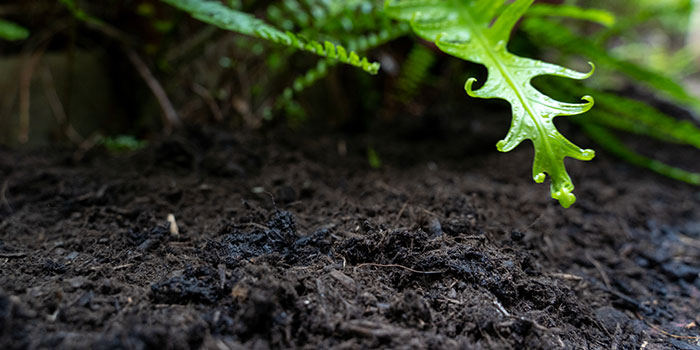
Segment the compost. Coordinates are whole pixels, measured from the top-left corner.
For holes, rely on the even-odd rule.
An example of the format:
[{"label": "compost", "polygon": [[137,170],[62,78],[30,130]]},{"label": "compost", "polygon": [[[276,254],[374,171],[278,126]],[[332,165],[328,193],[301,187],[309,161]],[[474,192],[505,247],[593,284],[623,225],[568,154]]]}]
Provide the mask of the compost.
[{"label": "compost", "polygon": [[[590,163],[568,162],[579,200],[571,209],[563,209],[549,197],[549,189],[530,180],[531,147],[525,144],[509,155],[496,152],[493,145],[498,136],[420,135],[422,128],[368,141],[369,136],[297,131],[288,128],[228,133],[217,128],[191,127],[151,142],[146,149],[116,155],[98,147],[87,150],[0,151],[0,348],[5,349],[266,349],[270,348],[341,349],[700,349],[700,193],[698,189],[628,165],[602,153]],[[365,154],[370,143],[381,157],[381,169],[370,168]],[[657,148],[658,157],[673,159],[675,151]]]}]

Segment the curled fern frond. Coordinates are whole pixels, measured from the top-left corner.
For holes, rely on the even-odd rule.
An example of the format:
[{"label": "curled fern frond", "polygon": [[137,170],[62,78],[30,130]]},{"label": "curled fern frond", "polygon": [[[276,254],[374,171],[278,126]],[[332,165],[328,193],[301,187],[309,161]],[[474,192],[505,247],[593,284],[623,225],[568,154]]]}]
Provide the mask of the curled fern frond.
[{"label": "curled fern frond", "polygon": [[371,62],[365,57],[361,57],[354,51],[349,51],[340,45],[336,45],[328,41],[321,43],[317,41],[303,39],[290,32],[284,32],[249,14],[232,9],[216,1],[206,0],[161,0],[188,13],[194,18],[222,29],[256,37],[272,42],[315,54],[322,57],[334,60],[360,68],[371,74],[377,74],[380,67],[379,62]]},{"label": "curled fern frond", "polygon": [[564,157],[570,157],[581,160],[591,160],[595,154],[593,150],[580,148],[569,141],[557,130],[553,122],[554,117],[577,115],[588,111],[593,105],[593,98],[589,96],[582,98],[586,103],[576,104],[559,102],[541,93],[531,85],[531,79],[541,75],[551,75],[575,79],[587,79],[593,72],[581,73],[558,66],[517,56],[509,52],[506,46],[513,28],[535,0],[517,0],[509,4],[502,0],[476,0],[472,1],[452,0],[387,0],[386,7],[389,15],[400,20],[410,21],[413,31],[422,38],[436,43],[441,50],[456,57],[485,65],[488,70],[488,81],[478,90],[474,90],[475,79],[469,79],[464,87],[471,97],[505,99],[511,104],[513,120],[507,136],[496,145],[501,152],[508,152],[525,140],[531,140],[535,149],[533,169],[533,179],[538,183],[543,183],[548,173],[551,179],[551,195],[565,208],[575,203],[574,186],[564,166]]}]

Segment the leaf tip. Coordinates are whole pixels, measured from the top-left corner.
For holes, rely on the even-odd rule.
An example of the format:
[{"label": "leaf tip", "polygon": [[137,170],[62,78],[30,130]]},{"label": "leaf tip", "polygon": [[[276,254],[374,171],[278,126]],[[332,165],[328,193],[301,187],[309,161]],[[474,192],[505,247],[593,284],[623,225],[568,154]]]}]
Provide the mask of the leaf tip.
[{"label": "leaf tip", "polygon": [[576,197],[568,187],[564,186],[555,192],[552,192],[552,198],[558,200],[560,204],[563,208],[568,208],[576,202]]},{"label": "leaf tip", "polygon": [[593,108],[595,104],[595,100],[592,96],[588,95],[587,95],[580,98],[584,101],[586,101],[586,102],[583,106],[582,104],[582,109],[580,113],[584,113],[587,112]]},{"label": "leaf tip", "polygon": [[590,71],[587,73],[583,79],[587,79],[591,77],[595,72],[596,71],[596,67],[594,63],[590,61],[588,63],[591,67]]},{"label": "leaf tip", "polygon": [[500,140],[496,145],[497,148],[499,152],[506,152],[505,150],[506,144],[507,146],[507,141],[505,140]]},{"label": "leaf tip", "polygon": [[593,160],[591,159],[595,158],[596,153],[594,150],[590,149],[586,149],[582,151],[581,156],[581,160],[588,161]]},{"label": "leaf tip", "polygon": [[544,182],[546,178],[546,174],[544,173],[537,173],[533,178],[533,180],[537,183],[542,183]]}]

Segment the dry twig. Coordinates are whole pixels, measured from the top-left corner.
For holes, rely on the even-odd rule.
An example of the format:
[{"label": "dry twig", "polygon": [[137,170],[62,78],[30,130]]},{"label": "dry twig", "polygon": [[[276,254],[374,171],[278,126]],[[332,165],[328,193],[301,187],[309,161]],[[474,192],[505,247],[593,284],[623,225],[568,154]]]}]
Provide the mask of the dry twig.
[{"label": "dry twig", "polygon": [[586,252],[585,255],[588,260],[594,265],[600,274],[605,284],[605,285],[608,289],[612,289],[610,281],[601,263],[592,257],[589,252]]},{"label": "dry twig", "polygon": [[117,28],[106,23],[95,19],[90,18],[84,21],[87,27],[103,34],[108,37],[113,39],[120,43],[125,52],[127,57],[138,73],[152,92],[162,110],[164,123],[166,130],[171,130],[172,128],[181,126],[181,121],[177,113],[160,82],[155,77],[146,64],[131,46],[131,39],[123,32]]},{"label": "dry twig", "polygon": [[64,108],[55,86],[53,76],[49,67],[46,65],[42,71],[42,82],[44,86],[45,93],[49,106],[51,109],[55,118],[63,130],[68,139],[75,144],[82,144],[85,140],[75,129],[70,122]]},{"label": "dry twig", "polygon": [[410,268],[402,265],[396,264],[384,264],[368,263],[364,263],[356,266],[355,268],[359,268],[367,266],[381,267],[388,268],[400,268],[414,273],[423,274],[440,274],[445,272],[443,271],[421,271]]},{"label": "dry twig", "polygon": [[2,185],[0,189],[0,201],[12,212],[12,208],[6,196],[7,191],[9,182],[8,180],[5,180]]},{"label": "dry twig", "polygon": [[22,258],[27,256],[27,254],[25,253],[20,252],[18,253],[0,253],[0,258]]},{"label": "dry twig", "polygon": [[206,88],[196,83],[192,83],[192,90],[204,100],[208,106],[210,110],[216,121],[220,122],[224,120],[224,117],[221,109],[212,95]]},{"label": "dry twig", "polygon": [[394,220],[397,222],[399,221],[405,210],[408,204],[408,201],[406,201],[402,206],[396,216]]},{"label": "dry twig", "polygon": [[639,313],[635,313],[637,317],[637,318],[641,320],[651,328],[666,336],[671,337],[676,339],[695,340],[700,340],[700,336],[692,336],[678,335],[670,333],[651,323],[642,317]]},{"label": "dry twig", "polygon": [[163,87],[162,86],[152,73],[146,64],[135,51],[124,44],[124,49],[129,60],[152,92],[159,104],[163,113],[164,121],[167,130],[180,126],[181,122]]}]

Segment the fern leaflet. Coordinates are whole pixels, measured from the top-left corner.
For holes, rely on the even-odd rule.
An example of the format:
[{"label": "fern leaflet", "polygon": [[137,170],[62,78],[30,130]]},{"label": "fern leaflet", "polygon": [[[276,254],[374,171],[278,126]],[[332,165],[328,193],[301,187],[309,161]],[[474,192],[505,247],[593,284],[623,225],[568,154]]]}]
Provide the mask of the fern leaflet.
[{"label": "fern leaflet", "polygon": [[412,48],[402,66],[400,75],[397,80],[397,96],[400,101],[407,102],[417,95],[421,86],[429,76],[430,70],[433,66],[436,60],[435,54],[429,48],[419,43]]},{"label": "fern leaflet", "polygon": [[485,65],[490,75],[483,88],[473,91],[474,77],[468,80],[465,87],[469,96],[481,98],[498,98],[506,100],[511,104],[513,118],[510,130],[505,139],[497,143],[498,151],[508,152],[525,140],[531,140],[535,149],[533,169],[533,179],[538,183],[544,182],[547,173],[551,179],[551,195],[565,208],[575,203],[574,186],[564,166],[564,157],[570,157],[581,160],[591,160],[595,154],[592,150],[580,148],[569,141],[557,130],[553,122],[553,117],[576,115],[586,112],[593,106],[593,99],[588,96],[582,98],[588,103],[576,104],[559,102],[539,92],[529,83],[533,78],[543,75],[551,75],[576,79],[585,79],[593,73],[581,73],[551,64],[514,55],[509,52],[506,46],[513,28],[535,0],[519,0],[506,4],[506,0],[388,0],[386,6],[388,14],[397,19],[409,21],[415,33],[422,38],[436,43],[442,51],[462,59]]},{"label": "fern leaflet", "polygon": [[[275,109],[283,108],[288,109],[290,107],[297,111],[298,108],[293,100],[294,95],[300,93],[314,84],[319,80],[327,76],[329,69],[335,65],[338,61],[327,59],[322,59],[312,68],[305,73],[294,80],[291,86],[284,89],[282,94],[277,100],[275,104]],[[406,25],[399,25],[365,36],[361,36],[347,42],[348,47],[359,52],[363,52],[382,45],[406,34],[409,30]]]},{"label": "fern leaflet", "polygon": [[371,74],[376,74],[380,68],[380,64],[376,62],[369,62],[366,57],[360,58],[356,52],[352,51],[348,52],[344,47],[326,41],[322,44],[317,41],[303,39],[290,32],[284,32],[249,14],[232,9],[217,1],[203,0],[161,0],[188,13],[194,18],[222,29],[256,37],[312,53],[327,58],[336,60],[362,69]]}]

